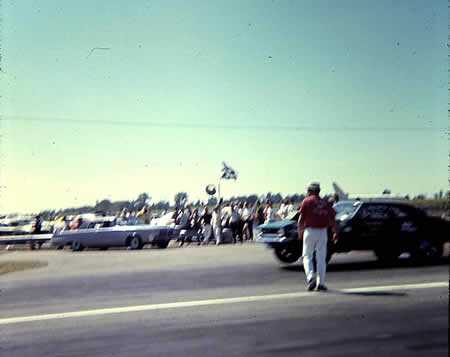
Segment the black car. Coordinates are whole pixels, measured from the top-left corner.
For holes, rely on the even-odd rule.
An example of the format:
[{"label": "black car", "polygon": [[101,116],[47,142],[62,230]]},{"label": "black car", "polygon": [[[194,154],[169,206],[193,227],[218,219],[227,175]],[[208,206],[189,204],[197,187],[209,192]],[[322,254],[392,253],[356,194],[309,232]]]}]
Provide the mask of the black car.
[{"label": "black car", "polygon": [[[328,243],[327,262],[331,259],[332,253],[348,252],[354,250],[373,250],[380,261],[388,262],[396,260],[402,253],[407,252],[415,259],[429,259],[441,257],[443,253],[443,244],[449,240],[450,234],[450,222],[440,218],[429,216],[422,210],[410,204],[406,201],[380,200],[369,200],[367,201],[343,201],[334,205],[338,227],[339,239],[334,243],[330,238]],[[302,256],[302,245],[298,240],[297,225],[298,213],[285,220],[259,226],[257,241],[266,244],[275,250],[276,257],[284,263],[294,263]]]}]

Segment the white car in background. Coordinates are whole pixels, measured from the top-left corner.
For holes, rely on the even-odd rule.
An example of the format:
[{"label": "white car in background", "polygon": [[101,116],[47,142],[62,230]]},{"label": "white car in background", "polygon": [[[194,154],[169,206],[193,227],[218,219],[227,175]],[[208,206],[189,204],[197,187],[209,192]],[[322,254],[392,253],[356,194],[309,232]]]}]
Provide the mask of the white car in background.
[{"label": "white car in background", "polygon": [[[0,236],[23,235],[28,235],[32,233],[34,229],[34,224],[36,219],[35,216],[22,216],[14,215],[16,216],[11,216],[0,219]],[[40,233],[52,233],[52,226],[51,222],[45,221],[41,221],[41,228]]]},{"label": "white car in background", "polygon": [[59,249],[69,246],[74,251],[81,251],[87,248],[96,248],[105,250],[111,247],[126,247],[132,250],[142,249],[147,244],[160,248],[166,248],[172,239],[178,238],[178,231],[171,227],[155,225],[115,225],[115,221],[113,217],[95,218],[88,222],[85,215],[85,219],[78,229],[57,231],[53,235],[51,241],[51,245]]}]

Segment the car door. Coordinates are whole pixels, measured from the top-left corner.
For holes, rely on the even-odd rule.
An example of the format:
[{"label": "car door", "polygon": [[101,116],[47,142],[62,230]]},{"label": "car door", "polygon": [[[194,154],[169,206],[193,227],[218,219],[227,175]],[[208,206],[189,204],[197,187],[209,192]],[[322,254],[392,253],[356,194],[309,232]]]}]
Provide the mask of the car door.
[{"label": "car door", "polygon": [[356,233],[353,244],[355,245],[354,249],[372,249],[384,241],[390,240],[389,233],[391,229],[391,224],[389,213],[389,207],[385,204],[373,204],[369,203],[363,205],[357,214],[357,219],[355,222]]},{"label": "car door", "polygon": [[392,224],[393,234],[397,237],[401,247],[409,248],[415,246],[421,230],[422,228],[422,222],[418,214],[412,207],[408,207],[405,205],[392,205],[389,209],[392,220]]},{"label": "car door", "polygon": [[126,233],[122,227],[103,227],[98,229],[98,240],[99,246],[104,248],[111,247],[118,247],[125,246],[125,237]]},{"label": "car door", "polygon": [[85,247],[98,247],[98,231],[95,227],[95,223],[90,223],[87,228],[83,230],[83,238],[81,242]]}]

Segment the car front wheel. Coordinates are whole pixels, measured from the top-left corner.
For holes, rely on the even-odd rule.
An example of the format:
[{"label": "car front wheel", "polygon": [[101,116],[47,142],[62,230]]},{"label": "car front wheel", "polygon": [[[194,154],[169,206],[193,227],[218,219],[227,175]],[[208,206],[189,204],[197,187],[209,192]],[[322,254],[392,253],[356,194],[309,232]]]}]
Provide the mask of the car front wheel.
[{"label": "car front wheel", "polygon": [[139,236],[132,236],[134,237],[130,237],[128,241],[128,248],[131,250],[135,250],[142,249],[143,245],[141,240]]},{"label": "car front wheel", "polygon": [[71,248],[73,252],[78,252],[83,251],[85,247],[81,244],[82,243],[78,241],[74,241],[73,243],[72,241]]},{"label": "car front wheel", "polygon": [[281,246],[275,248],[275,255],[281,262],[291,264],[296,262],[300,258],[301,254],[300,248],[294,244],[290,244],[288,245]]}]

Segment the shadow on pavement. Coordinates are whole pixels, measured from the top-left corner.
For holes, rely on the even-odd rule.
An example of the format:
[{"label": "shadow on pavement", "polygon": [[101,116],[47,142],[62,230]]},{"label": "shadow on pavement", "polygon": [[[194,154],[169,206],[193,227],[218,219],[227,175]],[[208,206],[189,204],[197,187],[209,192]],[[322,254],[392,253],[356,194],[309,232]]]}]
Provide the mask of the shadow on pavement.
[{"label": "shadow on pavement", "polygon": [[404,297],[408,295],[406,293],[392,292],[384,292],[380,291],[376,292],[368,292],[370,291],[365,292],[361,291],[362,292],[347,292],[343,291],[345,292],[338,292],[343,295],[363,296],[375,296],[377,297],[381,296],[400,297]]},{"label": "shadow on pavement", "polygon": [[[326,271],[330,272],[350,271],[357,270],[377,270],[382,269],[403,268],[424,267],[437,266],[448,265],[449,261],[449,257],[443,257],[443,258],[430,262],[421,262],[415,261],[411,259],[400,259],[394,263],[388,264],[377,261],[356,262],[340,263],[335,263],[331,262],[328,266]],[[301,265],[299,260],[298,262],[292,265],[281,266],[281,269],[288,271],[297,272],[303,271],[303,267]]]}]

